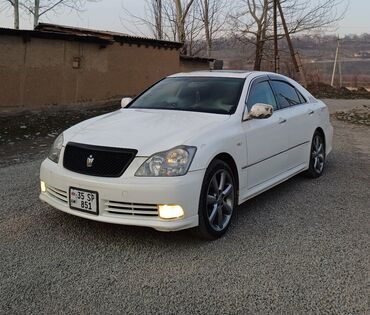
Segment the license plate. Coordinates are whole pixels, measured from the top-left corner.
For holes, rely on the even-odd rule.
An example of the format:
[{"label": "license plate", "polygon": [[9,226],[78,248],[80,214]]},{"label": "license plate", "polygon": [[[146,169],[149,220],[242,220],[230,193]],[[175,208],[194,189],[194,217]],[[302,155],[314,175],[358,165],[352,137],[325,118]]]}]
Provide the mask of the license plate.
[{"label": "license plate", "polygon": [[70,187],[69,194],[69,204],[71,209],[77,210],[85,212],[94,214],[98,215],[98,193],[96,192],[86,190],[77,188]]}]

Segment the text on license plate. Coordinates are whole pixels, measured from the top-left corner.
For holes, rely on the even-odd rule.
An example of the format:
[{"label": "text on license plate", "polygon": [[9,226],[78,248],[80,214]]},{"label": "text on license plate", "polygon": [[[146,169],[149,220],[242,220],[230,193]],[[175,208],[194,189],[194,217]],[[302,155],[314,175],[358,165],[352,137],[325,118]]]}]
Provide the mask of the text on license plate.
[{"label": "text on license plate", "polygon": [[70,208],[73,209],[91,213],[98,214],[98,193],[96,192],[80,189],[71,187],[69,192],[70,194],[69,198]]}]

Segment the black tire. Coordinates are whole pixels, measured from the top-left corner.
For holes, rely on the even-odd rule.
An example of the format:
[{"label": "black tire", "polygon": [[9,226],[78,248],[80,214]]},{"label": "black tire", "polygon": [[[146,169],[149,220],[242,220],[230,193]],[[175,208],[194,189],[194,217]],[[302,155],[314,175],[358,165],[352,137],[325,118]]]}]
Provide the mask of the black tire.
[{"label": "black tire", "polygon": [[[198,215],[199,213],[199,225],[196,231],[200,237],[210,240],[214,240],[225,234],[229,227],[237,202],[237,193],[236,189],[235,178],[231,169],[228,164],[221,160],[213,160],[206,171],[202,186],[200,197]],[[224,178],[223,185],[222,182],[222,178]],[[216,187],[219,188],[216,193]]]},{"label": "black tire", "polygon": [[325,166],[326,158],[325,144],[325,140],[321,132],[317,131],[315,131],[314,135],[313,135],[310,154],[310,158],[309,167],[307,171],[305,173],[306,176],[310,178],[317,178],[321,176],[323,174]]}]

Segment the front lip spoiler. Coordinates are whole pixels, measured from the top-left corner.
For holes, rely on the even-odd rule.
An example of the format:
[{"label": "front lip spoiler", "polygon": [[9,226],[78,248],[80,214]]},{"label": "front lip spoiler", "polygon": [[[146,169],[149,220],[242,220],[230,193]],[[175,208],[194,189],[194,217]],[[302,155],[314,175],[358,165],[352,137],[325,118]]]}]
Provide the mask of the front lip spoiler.
[{"label": "front lip spoiler", "polygon": [[199,222],[198,214],[197,215],[183,219],[177,219],[165,220],[158,217],[152,218],[136,216],[137,217],[120,215],[120,217],[114,216],[102,215],[98,215],[98,216],[81,212],[77,210],[73,210],[68,207],[61,202],[54,201],[53,199],[48,197],[46,193],[40,193],[39,197],[41,201],[42,201],[59,210],[69,214],[83,218],[100,222],[105,223],[125,225],[145,227],[150,227],[163,232],[169,232],[182,230],[192,228],[198,226]]}]

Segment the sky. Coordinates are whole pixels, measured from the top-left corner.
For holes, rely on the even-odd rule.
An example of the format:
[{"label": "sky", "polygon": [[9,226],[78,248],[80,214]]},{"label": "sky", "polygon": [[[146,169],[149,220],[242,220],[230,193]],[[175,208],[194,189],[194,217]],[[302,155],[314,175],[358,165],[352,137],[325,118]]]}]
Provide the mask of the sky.
[{"label": "sky", "polygon": [[[135,32],[135,30],[125,18],[124,8],[136,15],[142,15],[144,10],[144,4],[145,0],[102,0],[98,2],[88,2],[84,11],[78,14],[69,10],[60,11],[58,15],[52,13],[41,18],[40,22],[60,24],[102,30],[108,30],[126,33]],[[349,5],[344,20],[340,22],[339,27],[335,33],[340,35],[370,33],[370,20],[369,16],[370,10],[370,0],[348,0]],[[12,27],[13,23],[12,14],[11,10],[6,11],[2,10],[0,13],[0,27]],[[28,17],[24,15],[21,19],[21,28],[28,29],[32,28],[32,20]],[[136,32],[136,35],[143,35]]]}]

